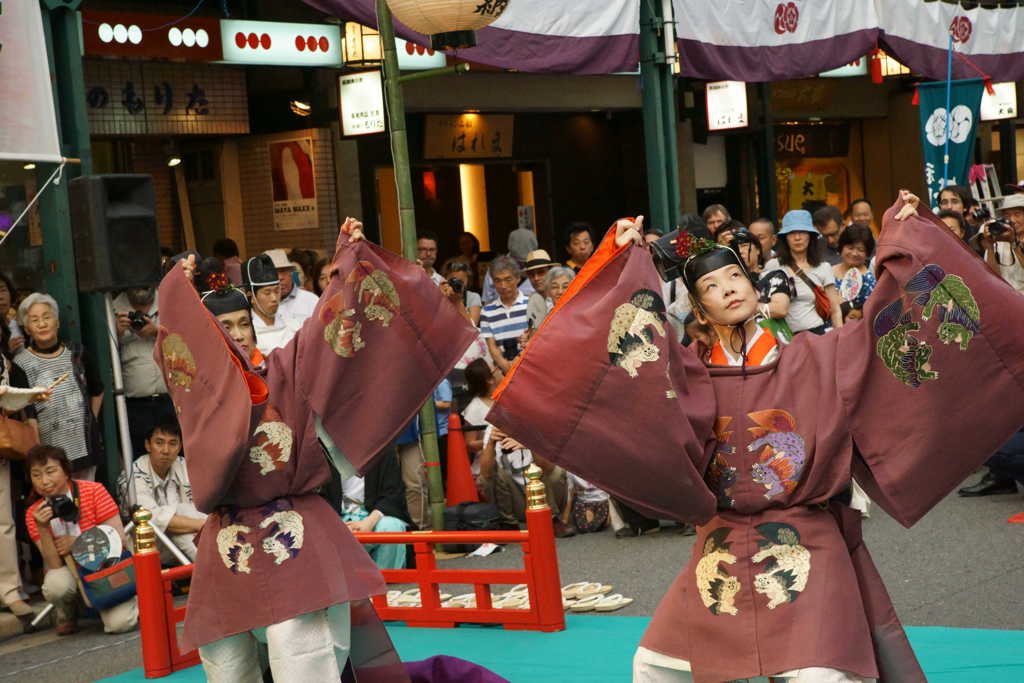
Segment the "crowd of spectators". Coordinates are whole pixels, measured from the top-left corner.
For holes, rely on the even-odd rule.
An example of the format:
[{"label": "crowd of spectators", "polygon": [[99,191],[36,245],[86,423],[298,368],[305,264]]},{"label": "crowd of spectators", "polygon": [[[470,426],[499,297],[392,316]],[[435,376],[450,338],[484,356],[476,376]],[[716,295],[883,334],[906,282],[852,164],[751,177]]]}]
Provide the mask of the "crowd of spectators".
[{"label": "crowd of spectators", "polygon": [[[79,591],[68,556],[75,537],[96,525],[108,525],[121,537],[135,505],[146,507],[168,543],[160,548],[166,565],[194,558],[196,537],[206,517],[194,507],[175,410],[152,354],[160,316],[157,288],[131,288],[116,295],[113,304],[132,452],[137,458],[117,480],[95,481],[106,452],[98,419],[107,387],[98,374],[94,354],[102,352],[61,341],[61,305],[46,293],[32,293],[17,301],[14,284],[0,275],[0,405],[7,387],[38,388],[31,401],[6,414],[37,431],[39,445],[20,463],[0,455],[0,600],[21,619],[33,614],[25,601],[36,583],[56,609],[58,633],[74,633]],[[549,461],[486,422],[494,391],[590,258],[599,239],[589,224],[576,222],[565,228],[560,262],[540,247],[532,230],[516,229],[503,253],[483,254],[477,237],[465,231],[452,246],[425,232],[417,238],[417,261],[425,270],[424,286],[437,286],[479,333],[451,375],[433,394],[440,459],[445,467],[450,413],[459,414],[478,493],[505,526],[523,524],[526,506],[524,470],[535,463],[541,470],[558,537],[611,529],[621,539],[659,531],[661,524]],[[761,293],[760,322],[786,344],[797,334],[827,334],[860,317],[875,287],[875,250],[878,228],[871,202],[858,198],[844,211],[828,205],[788,211],[778,220],[758,216],[745,225],[720,203],[681,218],[680,227],[736,249]],[[200,291],[235,285],[250,298],[257,346],[263,358],[286,345],[313,311],[330,280],[330,262],[323,251],[274,249],[243,260],[234,242],[221,239],[196,272]],[[422,426],[415,417],[365,475],[336,480],[323,492],[354,533],[431,528]],[[944,188],[935,207],[944,226],[1020,294],[1024,294],[1024,194],[1010,194],[990,218],[984,215],[965,187]],[[959,490],[963,497],[1013,493],[1024,480],[1024,431],[991,457],[987,474],[976,484]],[[682,279],[663,283],[661,293],[681,343],[705,350],[715,343],[714,330],[695,313]],[[101,613],[106,631],[132,629],[138,616],[132,600]],[[408,555],[402,546],[383,544],[366,548],[382,568],[404,568]],[[50,499],[62,494],[77,502],[78,516],[73,522],[56,515]],[[655,242],[661,234],[648,232],[646,241]]]}]

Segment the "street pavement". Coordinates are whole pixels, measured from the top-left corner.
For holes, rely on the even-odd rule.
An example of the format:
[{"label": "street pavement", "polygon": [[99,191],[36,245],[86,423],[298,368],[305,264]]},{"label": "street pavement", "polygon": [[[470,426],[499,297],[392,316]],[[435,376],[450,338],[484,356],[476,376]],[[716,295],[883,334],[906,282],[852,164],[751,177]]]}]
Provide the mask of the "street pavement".
[{"label": "street pavement", "polygon": [[[953,494],[942,502],[912,530],[904,529],[876,507],[865,524],[865,539],[889,591],[899,615],[906,625],[934,625],[971,628],[1024,629],[1018,598],[1024,585],[1024,525],[1008,525],[1005,518],[1024,509],[1024,495],[1005,495],[965,500]],[[694,537],[678,535],[667,528],[660,533],[631,539],[616,539],[610,530],[557,541],[562,584],[585,580],[605,582],[636,602],[612,614],[649,616],[689,556]],[[81,634],[59,639],[49,630],[0,642],[0,683],[32,679],[33,683],[91,681],[141,666],[138,633],[115,636],[104,635],[98,623],[84,623]],[[465,558],[439,562],[444,568],[521,568],[523,555],[517,546],[485,558]],[[446,592],[469,592],[469,586],[449,586]]]}]

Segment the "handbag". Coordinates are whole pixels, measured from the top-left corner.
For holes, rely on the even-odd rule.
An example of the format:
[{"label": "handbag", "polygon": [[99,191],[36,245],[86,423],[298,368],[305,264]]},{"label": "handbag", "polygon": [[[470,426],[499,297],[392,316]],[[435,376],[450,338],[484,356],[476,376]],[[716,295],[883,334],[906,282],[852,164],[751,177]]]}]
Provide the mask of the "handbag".
[{"label": "handbag", "polygon": [[35,429],[30,425],[7,416],[4,411],[0,411],[0,457],[10,460],[24,460],[29,451],[40,443]]},{"label": "handbag", "polygon": [[815,310],[818,316],[822,318],[823,322],[828,323],[831,319],[831,302],[828,296],[822,287],[816,285],[802,269],[794,268],[794,272],[811,288],[815,298]]},{"label": "handbag", "polygon": [[134,561],[129,551],[125,549],[122,554],[121,559],[114,565],[90,574],[82,574],[82,585],[87,598],[90,604],[97,609],[107,609],[132,599],[136,594],[136,581]]}]

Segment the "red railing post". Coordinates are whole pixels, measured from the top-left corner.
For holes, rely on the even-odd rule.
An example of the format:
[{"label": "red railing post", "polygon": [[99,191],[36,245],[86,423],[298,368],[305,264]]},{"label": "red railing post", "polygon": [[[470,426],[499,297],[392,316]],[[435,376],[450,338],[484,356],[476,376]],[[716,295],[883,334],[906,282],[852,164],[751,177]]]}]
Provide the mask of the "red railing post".
[{"label": "red railing post", "polygon": [[535,590],[536,595],[531,595],[531,603],[537,607],[539,624],[533,629],[547,632],[565,630],[564,609],[562,605],[561,585],[554,532],[552,512],[547,503],[545,487],[541,480],[543,471],[535,465],[531,465],[525,474],[528,480],[526,522],[530,541],[522,546],[528,572],[532,574],[531,588]]},{"label": "red railing post", "polygon": [[135,528],[134,532],[135,546],[134,561],[144,673],[146,678],[155,678],[168,675],[173,671],[167,627],[167,618],[159,553],[156,547],[155,535],[150,524],[152,515],[148,510],[140,509],[134,513]]}]

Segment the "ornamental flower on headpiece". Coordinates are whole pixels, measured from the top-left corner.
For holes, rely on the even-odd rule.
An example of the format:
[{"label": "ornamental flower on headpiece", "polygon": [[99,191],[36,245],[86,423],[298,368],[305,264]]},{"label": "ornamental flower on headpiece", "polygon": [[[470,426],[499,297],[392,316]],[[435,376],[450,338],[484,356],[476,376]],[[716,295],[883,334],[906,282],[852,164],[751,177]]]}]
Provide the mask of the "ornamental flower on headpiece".
[{"label": "ornamental flower on headpiece", "polygon": [[716,243],[706,238],[701,237],[697,237],[690,233],[681,231],[676,240],[676,251],[677,255],[680,259],[685,260],[708,252],[716,248]]},{"label": "ornamental flower on headpiece", "polygon": [[205,290],[210,291],[216,291],[225,289],[232,286],[225,272],[212,272],[207,277]]}]

